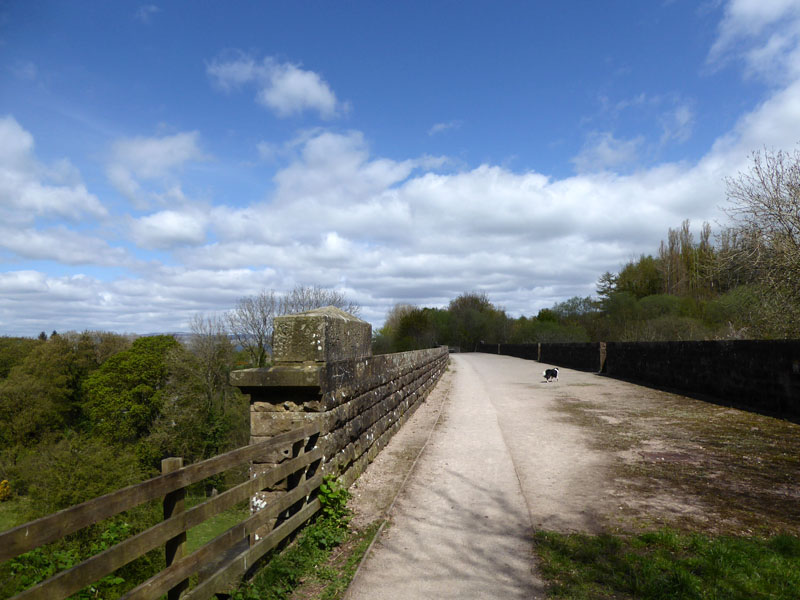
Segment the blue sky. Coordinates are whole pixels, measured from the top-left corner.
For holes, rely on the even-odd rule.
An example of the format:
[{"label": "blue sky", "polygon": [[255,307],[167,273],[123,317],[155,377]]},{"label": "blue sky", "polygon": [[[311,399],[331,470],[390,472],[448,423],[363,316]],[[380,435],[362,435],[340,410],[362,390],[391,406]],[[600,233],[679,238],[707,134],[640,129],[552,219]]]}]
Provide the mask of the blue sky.
[{"label": "blue sky", "polygon": [[239,298],[266,290],[287,291],[296,285],[319,285],[343,291],[363,306],[362,316],[378,327],[395,302],[439,307],[463,291],[481,291],[514,315],[530,315],[568,297],[593,295],[598,276],[643,253],[654,253],[668,229],[689,218],[696,230],[706,220],[717,230],[724,225],[725,178],[747,168],[750,152],[764,148],[793,150],[800,139],[800,4],[795,0],[526,2],[18,2],[0,1],[0,335],[36,335],[40,331],[98,329],[137,333],[187,330],[191,316],[229,311]]}]

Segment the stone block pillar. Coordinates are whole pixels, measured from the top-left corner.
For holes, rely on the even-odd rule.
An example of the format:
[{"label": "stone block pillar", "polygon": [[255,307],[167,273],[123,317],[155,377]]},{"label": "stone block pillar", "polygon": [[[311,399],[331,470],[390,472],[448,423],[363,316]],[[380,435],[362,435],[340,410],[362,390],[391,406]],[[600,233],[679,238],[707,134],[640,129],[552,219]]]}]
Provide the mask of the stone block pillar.
[{"label": "stone block pillar", "polygon": [[[273,352],[273,367],[235,371],[231,375],[232,383],[250,396],[250,413],[251,443],[263,441],[281,433],[315,422],[323,423],[325,407],[324,396],[328,387],[326,365],[333,362],[371,357],[371,325],[337,308],[330,306],[297,314],[276,317],[274,321]],[[297,485],[307,476],[312,476],[321,465],[311,465],[307,474],[296,476],[278,484],[275,488],[257,494],[251,501],[251,510],[256,511],[281,492]],[[304,448],[302,444],[295,444],[291,447],[280,449],[252,464],[251,474],[262,472],[311,448]],[[288,517],[294,511],[287,511],[278,521]],[[263,536],[264,529],[255,534]]]}]

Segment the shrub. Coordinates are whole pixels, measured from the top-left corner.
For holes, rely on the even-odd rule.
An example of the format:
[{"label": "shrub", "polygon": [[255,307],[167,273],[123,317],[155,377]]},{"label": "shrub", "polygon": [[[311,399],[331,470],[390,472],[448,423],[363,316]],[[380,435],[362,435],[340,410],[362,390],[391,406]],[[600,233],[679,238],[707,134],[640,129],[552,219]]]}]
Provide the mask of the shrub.
[{"label": "shrub", "polygon": [[0,483],[0,501],[5,501],[10,499],[12,494],[10,483],[4,478]]}]

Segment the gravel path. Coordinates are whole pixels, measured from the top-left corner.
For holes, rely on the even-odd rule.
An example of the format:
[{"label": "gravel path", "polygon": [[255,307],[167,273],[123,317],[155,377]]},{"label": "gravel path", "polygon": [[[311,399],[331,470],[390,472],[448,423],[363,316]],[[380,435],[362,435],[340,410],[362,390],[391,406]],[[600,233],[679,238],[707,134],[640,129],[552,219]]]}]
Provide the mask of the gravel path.
[{"label": "gravel path", "polygon": [[536,573],[531,536],[533,530],[597,532],[619,529],[626,531],[669,524],[722,533],[748,533],[755,523],[764,530],[796,530],[799,521],[800,461],[795,456],[800,437],[800,425],[749,413],[592,374],[561,368],[560,381],[546,384],[541,372],[549,365],[508,357],[484,354],[454,354],[450,368],[428,398],[353,486],[354,525],[359,527],[387,516],[388,520],[353,581],[346,597],[350,600],[442,598],[544,598],[544,587]]}]

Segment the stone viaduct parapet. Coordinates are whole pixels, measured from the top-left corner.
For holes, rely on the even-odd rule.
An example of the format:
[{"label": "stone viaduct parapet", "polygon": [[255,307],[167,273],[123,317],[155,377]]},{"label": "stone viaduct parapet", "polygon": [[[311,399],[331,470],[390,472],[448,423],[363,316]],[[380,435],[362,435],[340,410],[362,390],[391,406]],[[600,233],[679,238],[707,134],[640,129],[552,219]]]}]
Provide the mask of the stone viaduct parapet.
[{"label": "stone viaduct parapet", "polygon": [[[251,444],[308,424],[319,424],[320,432],[316,445],[326,449],[320,466],[324,472],[338,475],[345,485],[352,483],[427,395],[446,368],[448,355],[447,347],[376,356],[371,355],[371,325],[332,306],[303,313],[274,318],[273,366],[232,372],[232,383],[250,396]],[[291,457],[291,451],[287,449],[253,465],[253,472],[268,469]],[[273,491],[260,493],[253,501],[256,506],[269,500]]]}]

